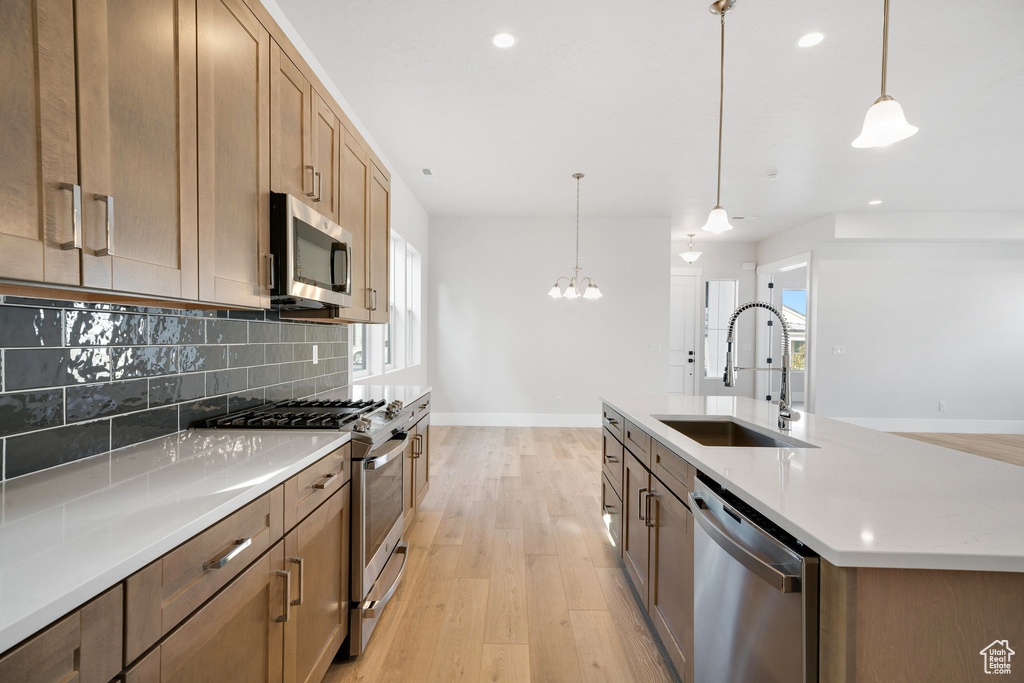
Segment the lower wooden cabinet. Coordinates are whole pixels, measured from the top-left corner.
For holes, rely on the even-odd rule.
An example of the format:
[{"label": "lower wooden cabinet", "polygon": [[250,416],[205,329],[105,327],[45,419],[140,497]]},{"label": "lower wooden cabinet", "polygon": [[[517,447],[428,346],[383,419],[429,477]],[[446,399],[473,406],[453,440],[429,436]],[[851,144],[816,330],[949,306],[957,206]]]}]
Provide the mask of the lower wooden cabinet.
[{"label": "lower wooden cabinet", "polygon": [[420,420],[416,427],[416,435],[414,441],[414,457],[415,461],[413,481],[413,497],[416,507],[420,506],[429,488],[429,426],[430,420],[428,415]]},{"label": "lower wooden cabinet", "polygon": [[602,476],[602,516],[618,554],[622,557],[622,502],[607,476]]},{"label": "lower wooden cabinet", "polygon": [[633,454],[625,450],[622,489],[623,523],[622,530],[622,556],[627,572],[643,602],[644,606],[648,606],[647,592],[650,551],[650,536],[645,509],[647,500],[646,493],[650,490],[651,476],[649,472]]},{"label": "lower wooden cabinet", "polygon": [[0,682],[62,683],[72,681],[79,683],[106,683],[119,672],[122,666],[123,590],[120,584],[0,657]]},{"label": "lower wooden cabinet", "polygon": [[649,614],[672,662],[684,681],[693,681],[693,653],[694,520],[690,510],[664,484],[652,476],[649,509],[650,551],[647,604]]},{"label": "lower wooden cabinet", "polygon": [[248,683],[281,683],[284,679],[283,652],[285,628],[294,608],[288,604],[289,595],[286,587],[293,571],[285,569],[284,542],[278,542],[207,604],[180,625],[153,650],[127,670],[125,683],[197,683],[205,681],[244,681]]}]

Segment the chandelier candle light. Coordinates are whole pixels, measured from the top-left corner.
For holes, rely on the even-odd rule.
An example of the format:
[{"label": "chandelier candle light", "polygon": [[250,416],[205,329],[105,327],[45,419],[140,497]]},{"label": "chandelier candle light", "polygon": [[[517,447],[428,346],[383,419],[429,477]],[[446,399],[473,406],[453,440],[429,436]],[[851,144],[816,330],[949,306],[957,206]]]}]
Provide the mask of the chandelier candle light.
[{"label": "chandelier candle light", "polygon": [[735,6],[737,0],[716,0],[709,8],[712,13],[720,16],[721,24],[720,77],[720,104],[718,150],[718,167],[716,205],[710,213],[707,222],[702,226],[702,230],[714,233],[719,233],[734,229],[729,222],[727,213],[721,205],[721,178],[722,156],[722,129],[724,102],[724,50],[725,28],[725,14]]},{"label": "chandelier candle light", "polygon": [[[589,277],[579,278],[579,237],[580,215],[580,179],[584,177],[584,173],[576,173],[571,176],[577,180],[576,230],[576,264],[574,268],[574,275],[570,277],[560,277],[547,294],[553,298],[559,298],[574,299],[580,297],[582,288],[582,298],[593,299],[601,298],[602,294],[594,280]],[[562,280],[566,280],[568,284],[563,293],[559,284]]]},{"label": "chandelier candle light", "polygon": [[918,128],[907,122],[901,106],[898,102],[886,93],[887,56],[889,7],[889,0],[885,0],[884,5],[881,95],[867,111],[861,134],[851,143],[854,148],[884,147],[909,137],[918,132]]}]

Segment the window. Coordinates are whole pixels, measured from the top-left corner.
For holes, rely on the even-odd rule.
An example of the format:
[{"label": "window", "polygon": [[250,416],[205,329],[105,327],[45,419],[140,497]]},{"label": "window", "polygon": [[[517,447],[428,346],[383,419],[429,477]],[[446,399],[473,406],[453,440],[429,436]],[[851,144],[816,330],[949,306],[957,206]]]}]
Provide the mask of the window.
[{"label": "window", "polygon": [[398,234],[392,230],[389,277],[389,323],[382,325],[353,324],[351,330],[351,346],[353,379],[361,379],[400,370],[421,363],[421,254]]},{"label": "window", "polygon": [[807,293],[805,289],[784,289],[782,293],[782,310],[790,329],[790,369],[795,370],[806,370],[806,333]]},{"label": "window", "polygon": [[721,379],[724,375],[727,349],[726,343],[728,320],[737,307],[738,280],[708,280],[706,284],[705,297],[705,347],[704,351],[705,367],[705,378]]}]

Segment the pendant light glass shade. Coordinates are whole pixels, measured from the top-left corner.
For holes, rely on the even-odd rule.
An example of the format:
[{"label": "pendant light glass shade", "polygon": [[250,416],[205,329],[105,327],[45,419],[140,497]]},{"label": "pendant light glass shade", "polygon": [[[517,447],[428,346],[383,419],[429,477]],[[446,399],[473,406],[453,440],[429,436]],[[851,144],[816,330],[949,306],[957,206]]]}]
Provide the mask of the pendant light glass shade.
[{"label": "pendant light glass shade", "polygon": [[688,234],[689,239],[688,251],[680,253],[679,256],[684,259],[688,263],[693,263],[699,259],[703,252],[693,250],[693,238],[696,234]]},{"label": "pendant light glass shade", "polygon": [[907,122],[901,105],[893,98],[886,96],[878,99],[867,111],[861,133],[851,144],[856,148],[864,148],[883,147],[907,138],[915,134],[919,129]]},{"label": "pendant light glass shade", "polygon": [[553,298],[561,298],[562,294],[557,282],[548,293],[548,296],[551,296]]},{"label": "pendant light glass shade", "polygon": [[702,230],[714,233],[721,233],[733,229],[733,227],[729,222],[727,212],[721,206],[717,206],[710,212],[708,220],[702,227]]},{"label": "pendant light glass shade", "polygon": [[588,299],[597,299],[603,296],[598,287],[595,283],[590,283],[587,287],[583,295],[583,298]]},{"label": "pendant light glass shade", "polygon": [[580,297],[574,286],[570,286],[566,288],[564,295],[563,293],[563,298],[568,299],[574,299]]}]

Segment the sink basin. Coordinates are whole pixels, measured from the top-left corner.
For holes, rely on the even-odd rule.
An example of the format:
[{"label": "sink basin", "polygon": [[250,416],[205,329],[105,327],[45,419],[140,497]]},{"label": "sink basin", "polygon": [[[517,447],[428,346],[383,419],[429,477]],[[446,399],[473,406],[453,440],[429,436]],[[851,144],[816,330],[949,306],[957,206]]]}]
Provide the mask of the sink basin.
[{"label": "sink basin", "polygon": [[772,448],[816,448],[816,446],[797,440],[764,433],[750,428],[728,419],[716,420],[690,420],[666,418],[659,421],[702,445],[712,447],[749,447]]}]

